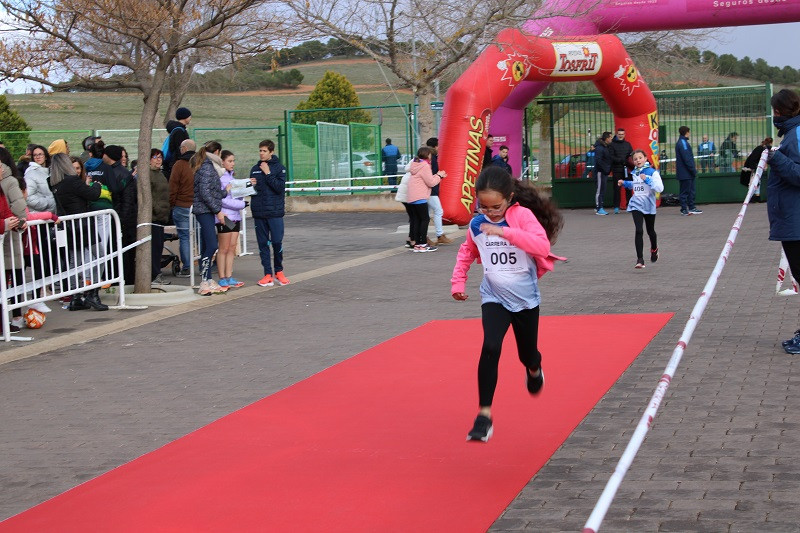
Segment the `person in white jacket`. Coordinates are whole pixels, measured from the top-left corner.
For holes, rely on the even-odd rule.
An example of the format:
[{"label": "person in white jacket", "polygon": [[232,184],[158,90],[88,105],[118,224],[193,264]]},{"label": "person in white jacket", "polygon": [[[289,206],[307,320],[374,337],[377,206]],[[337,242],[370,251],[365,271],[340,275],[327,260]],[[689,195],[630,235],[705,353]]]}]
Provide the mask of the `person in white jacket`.
[{"label": "person in white jacket", "polygon": [[32,161],[27,168],[24,175],[28,193],[27,204],[30,211],[35,212],[56,212],[56,207],[55,200],[48,183],[49,177],[49,155],[44,147],[37,145],[32,152]]}]

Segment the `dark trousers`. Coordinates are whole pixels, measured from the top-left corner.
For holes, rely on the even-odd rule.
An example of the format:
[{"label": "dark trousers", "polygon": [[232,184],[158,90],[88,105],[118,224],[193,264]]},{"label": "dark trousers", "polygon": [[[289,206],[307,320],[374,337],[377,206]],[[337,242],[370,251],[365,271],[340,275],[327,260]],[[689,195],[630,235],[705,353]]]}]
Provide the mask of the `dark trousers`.
[{"label": "dark trousers", "polygon": [[651,250],[657,249],[657,235],[655,231],[655,214],[645,214],[636,210],[631,211],[635,226],[635,246],[638,260],[643,262],[643,222],[646,228],[651,244]]},{"label": "dark trousers", "polygon": [[800,241],[782,241],[781,243],[785,254],[789,263],[789,268],[794,279],[800,283]]},{"label": "dark trousers", "polygon": [[418,245],[424,245],[427,241],[427,233],[430,220],[427,201],[426,203],[409,204],[410,228],[410,238]]},{"label": "dark trousers", "polygon": [[679,196],[681,208],[682,211],[691,210],[696,208],[695,201],[695,178],[690,178],[692,179],[679,180]]},{"label": "dark trousers", "polygon": [[484,303],[482,307],[482,320],[484,337],[478,369],[479,407],[488,407],[492,404],[498,378],[498,366],[502,348],[503,340],[510,324],[513,329],[516,341],[519,359],[525,367],[534,370],[539,368],[541,363],[541,355],[538,349],[539,307],[517,312],[511,312],[501,305],[496,303]]},{"label": "dark trousers", "polygon": [[270,255],[270,244],[272,247],[272,254],[274,257],[274,273],[283,271],[283,256],[282,241],[284,237],[284,218],[254,218],[256,235],[262,267],[265,275],[269,274],[273,274],[272,259]]},{"label": "dark trousers", "polygon": [[613,207],[617,209],[620,207],[621,201],[621,194],[626,194],[626,200],[630,200],[631,195],[629,191],[622,186],[618,185],[617,183],[619,179],[627,180],[627,177],[624,169],[620,168],[621,169],[612,169],[613,198]]},{"label": "dark trousers", "polygon": [[151,280],[156,278],[157,275],[161,273],[161,260],[163,251],[164,239],[164,230],[163,226],[151,225],[151,234],[152,236],[151,243],[152,275]]},{"label": "dark trousers", "polygon": [[200,265],[201,275],[201,280],[206,281],[211,279],[211,261],[218,248],[218,244],[216,228],[215,224],[217,220],[214,214],[207,213],[202,214],[195,214],[196,219],[200,227],[201,251]]}]

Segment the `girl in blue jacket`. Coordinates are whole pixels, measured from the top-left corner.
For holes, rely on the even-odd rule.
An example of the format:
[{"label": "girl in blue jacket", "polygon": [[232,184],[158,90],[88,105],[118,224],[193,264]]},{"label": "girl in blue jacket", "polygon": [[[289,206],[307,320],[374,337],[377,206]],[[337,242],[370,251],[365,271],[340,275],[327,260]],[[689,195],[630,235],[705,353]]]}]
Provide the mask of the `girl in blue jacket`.
[{"label": "girl in blue jacket", "polygon": [[635,245],[637,257],[636,269],[645,269],[643,251],[643,221],[646,226],[651,246],[651,262],[657,262],[658,256],[657,235],[655,231],[656,203],[656,193],[662,192],[664,188],[659,172],[648,164],[646,153],[642,150],[635,150],[632,157],[635,167],[631,174],[632,180],[618,180],[617,184],[633,191],[633,195],[628,204],[627,211],[631,213],[635,224]]},{"label": "girl in blue jacket", "polygon": [[[767,185],[767,203],[770,228],[769,239],[781,242],[789,263],[790,270],[796,279],[800,279],[800,148],[797,128],[800,124],[800,96],[794,91],[783,89],[774,95],[771,100],[773,111],[773,122],[783,140],[777,150],[770,151],[769,162],[771,169]],[[800,329],[797,329],[793,338],[783,342],[784,350],[790,354],[800,354]]]}]

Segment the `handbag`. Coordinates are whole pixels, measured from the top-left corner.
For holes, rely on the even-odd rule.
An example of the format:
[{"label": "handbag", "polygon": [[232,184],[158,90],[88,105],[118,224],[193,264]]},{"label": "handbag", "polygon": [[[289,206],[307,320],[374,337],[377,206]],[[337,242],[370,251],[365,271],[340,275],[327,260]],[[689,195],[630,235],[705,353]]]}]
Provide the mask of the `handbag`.
[{"label": "handbag", "polygon": [[411,178],[411,172],[406,172],[402,177],[395,196],[395,200],[403,203],[407,202],[408,196],[408,183]]}]

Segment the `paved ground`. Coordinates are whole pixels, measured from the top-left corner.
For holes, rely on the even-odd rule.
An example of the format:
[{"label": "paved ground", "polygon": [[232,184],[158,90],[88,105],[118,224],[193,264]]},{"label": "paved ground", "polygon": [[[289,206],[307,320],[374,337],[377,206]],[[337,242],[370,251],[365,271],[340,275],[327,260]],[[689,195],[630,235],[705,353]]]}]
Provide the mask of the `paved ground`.
[{"label": "paved ground", "polygon": [[[0,366],[0,448],[0,517],[10,516],[383,341],[433,319],[478,317],[478,302],[456,303],[448,295],[455,245],[431,254],[412,254],[399,247],[405,237],[395,232],[404,214],[299,214],[287,218],[286,271],[293,284],[264,290],[251,284],[235,292],[173,307],[141,311],[77,312],[55,311],[32,345],[0,347],[0,361],[22,357]],[[800,298],[774,295],[778,245],[768,241],[765,205],[751,205],[728,265],[671,385],[660,412],[602,527],[606,531],[800,531],[800,427],[797,358],[785,354],[778,343],[797,329]],[[597,217],[590,210],[566,211],[567,225],[554,251],[571,258],[542,280],[543,315],[672,312],[676,315],[493,525],[492,531],[580,531],[644,409],[723,245],[740,206],[712,205],[700,216],[680,217],[676,208],[662,208],[657,219],[662,259],[642,271],[634,270],[633,225],[628,215]],[[260,276],[257,257],[237,259],[236,274],[251,283]],[[621,320],[618,329],[601,338],[574,337],[590,351],[595,343],[609,343],[636,325]],[[470,285],[474,297],[481,270],[475,267]]]}]

